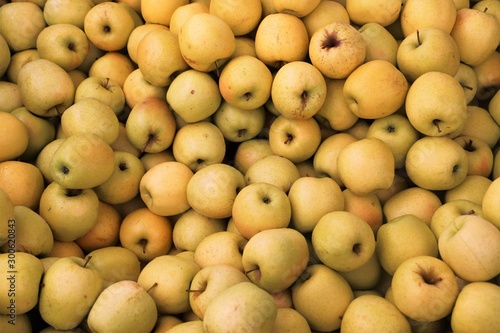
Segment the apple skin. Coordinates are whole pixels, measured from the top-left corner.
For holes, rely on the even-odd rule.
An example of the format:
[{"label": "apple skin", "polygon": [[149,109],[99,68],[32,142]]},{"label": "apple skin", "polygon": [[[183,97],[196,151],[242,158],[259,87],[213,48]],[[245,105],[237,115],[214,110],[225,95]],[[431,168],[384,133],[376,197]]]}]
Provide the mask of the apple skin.
[{"label": "apple skin", "polygon": [[312,245],[315,253],[324,264],[338,271],[351,271],[360,267],[364,264],[369,261],[375,251],[375,236],[370,226],[360,217],[351,213],[343,211],[335,211],[325,214],[318,222],[312,232]]},{"label": "apple skin", "polygon": [[472,215],[483,216],[481,204],[476,202],[471,201],[466,199],[454,199],[444,203],[439,207],[437,208],[432,216],[429,226],[433,232],[438,240],[445,228],[454,221],[453,220],[459,216],[466,215]]},{"label": "apple skin", "polygon": [[451,327],[453,332],[460,333],[494,333],[500,324],[498,313],[500,294],[500,287],[491,282],[473,282],[466,285],[462,290],[458,296],[451,316]]},{"label": "apple skin", "polygon": [[391,286],[394,302],[397,308],[408,317],[414,320],[428,322],[439,320],[449,315],[452,311],[456,299],[459,293],[457,280],[453,271],[444,261],[435,257],[422,255],[410,258],[401,263],[396,270],[392,279]]}]

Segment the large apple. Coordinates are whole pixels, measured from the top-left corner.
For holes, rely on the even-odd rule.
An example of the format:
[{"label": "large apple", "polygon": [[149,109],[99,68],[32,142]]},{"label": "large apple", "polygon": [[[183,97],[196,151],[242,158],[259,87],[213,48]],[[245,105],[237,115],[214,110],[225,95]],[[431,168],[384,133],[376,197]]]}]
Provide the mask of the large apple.
[{"label": "large apple", "polygon": [[437,2],[433,0],[408,0],[403,2],[403,7],[400,14],[400,23],[402,31],[405,37],[419,29],[430,26],[439,28],[448,33],[450,33],[454,25],[457,15],[457,9],[454,0],[447,0]]}]

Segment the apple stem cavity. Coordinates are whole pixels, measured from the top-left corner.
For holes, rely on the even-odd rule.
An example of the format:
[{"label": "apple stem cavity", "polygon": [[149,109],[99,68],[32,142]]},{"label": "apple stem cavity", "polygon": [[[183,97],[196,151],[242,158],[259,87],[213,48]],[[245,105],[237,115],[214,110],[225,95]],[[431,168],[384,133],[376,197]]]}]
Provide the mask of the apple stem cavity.
[{"label": "apple stem cavity", "polygon": [[284,142],[285,146],[286,145],[292,142],[293,138],[294,138],[292,134],[288,133],[287,134],[287,138]]},{"label": "apple stem cavity", "polygon": [[353,245],[352,250],[356,255],[359,255],[361,251],[361,244],[359,243],[357,243]]},{"label": "apple stem cavity", "polygon": [[473,144],[473,140],[471,139],[469,139],[469,141],[465,143],[464,148],[463,146],[464,150],[465,150],[469,152],[473,152],[477,149],[476,148]]},{"label": "apple stem cavity", "polygon": [[258,281],[260,280],[261,276],[260,268],[258,266],[255,268],[245,272],[245,275],[247,275],[253,272],[255,272],[255,280]]},{"label": "apple stem cavity", "polygon": [[477,212],[473,209],[472,208],[469,212],[468,211],[466,215],[473,215]]},{"label": "apple stem cavity", "polygon": [[146,143],[144,147],[141,152],[144,153],[149,146],[156,140],[156,136],[154,134],[150,133],[148,136],[147,142]]},{"label": "apple stem cavity", "polygon": [[81,194],[82,192],[82,190],[80,189],[67,189],[66,192],[66,196],[69,197],[75,197]]},{"label": "apple stem cavity", "polygon": [[340,45],[340,41],[338,40],[337,35],[335,32],[331,32],[325,29],[324,40],[320,47],[323,49],[328,49],[336,47]]},{"label": "apple stem cavity", "polygon": [[433,123],[437,128],[439,134],[440,133],[442,132],[439,125],[440,121],[439,119],[435,119],[434,118]]},{"label": "apple stem cavity", "polygon": [[238,131],[237,137],[238,136],[240,138],[244,136],[247,132],[247,130],[245,129],[241,129],[239,130]]},{"label": "apple stem cavity", "polygon": [[87,268],[85,267],[87,266],[89,262],[92,257],[93,256],[87,256],[84,263],[83,268]]},{"label": "apple stem cavity", "polygon": [[251,93],[249,92],[248,92],[244,94],[245,100],[248,101],[249,101],[251,97]]},{"label": "apple stem cavity", "polygon": [[146,239],[141,239],[139,242],[140,245],[142,245],[142,250],[143,254],[146,254],[146,246],[148,242]]}]

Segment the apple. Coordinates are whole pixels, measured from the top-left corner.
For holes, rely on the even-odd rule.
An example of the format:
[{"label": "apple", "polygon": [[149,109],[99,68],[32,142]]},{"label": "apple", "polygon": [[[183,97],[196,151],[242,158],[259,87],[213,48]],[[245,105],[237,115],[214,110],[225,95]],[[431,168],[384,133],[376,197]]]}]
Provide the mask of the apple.
[{"label": "apple", "polygon": [[3,77],[6,73],[10,65],[11,60],[12,58],[10,50],[8,45],[4,37],[0,35],[0,77]]},{"label": "apple", "polygon": [[383,26],[387,26],[395,22],[399,17],[403,5],[401,0],[392,0],[387,2],[382,0],[376,1],[366,1],[346,0],[346,9],[352,22],[358,25],[363,25],[367,23],[376,23]]},{"label": "apple", "polygon": [[[102,138],[95,134],[91,133],[77,133],[65,139],[53,154],[50,164],[50,169],[51,175],[55,182],[68,189],[83,189],[95,187],[105,182],[111,175],[114,169],[114,154],[112,148]],[[91,178],[87,178],[89,174],[93,174]]]},{"label": "apple", "polygon": [[17,324],[17,316],[27,313],[37,305],[41,279],[44,272],[43,265],[39,258],[31,254],[22,252],[11,251],[0,254],[0,265],[6,273],[4,278],[0,284],[0,289],[5,296],[0,302],[1,307],[0,314],[10,317],[11,323]]},{"label": "apple", "polygon": [[47,270],[43,276],[41,284],[38,306],[41,317],[46,323],[55,328],[61,330],[68,330],[76,328],[86,317],[101,292],[102,288],[103,280],[99,272],[92,268],[91,257],[87,257],[84,259],[76,257],[66,257],[55,261]]},{"label": "apple", "polygon": [[85,234],[74,241],[81,249],[87,253],[103,248],[117,246],[119,242],[119,231],[122,218],[117,208],[110,204],[100,201],[99,204],[97,217],[97,221],[93,227]]},{"label": "apple", "polygon": [[187,4],[182,5],[176,8],[172,13],[168,27],[171,32],[178,34],[182,25],[193,15],[199,13],[209,13],[209,3],[207,4],[200,1],[196,1],[194,2],[190,2]]},{"label": "apple", "polygon": [[159,29],[170,30],[167,26],[161,24],[153,23],[149,23],[147,24],[143,24],[135,27],[130,34],[127,43],[126,50],[127,48],[127,53],[130,58],[134,63],[138,64],[138,47],[144,36],[155,29]]},{"label": "apple", "polygon": [[367,134],[367,138],[378,138],[387,144],[393,153],[395,162],[395,168],[398,169],[404,167],[407,152],[410,148],[419,138],[419,132],[412,126],[407,117],[398,113],[395,113],[384,117],[376,119],[370,124]]},{"label": "apple", "polygon": [[392,279],[391,286],[394,302],[397,308],[406,316],[414,320],[428,322],[439,320],[447,316],[451,313],[459,292],[457,280],[453,271],[447,263],[442,260],[432,256],[423,255],[410,258],[402,262],[395,271]]},{"label": "apple", "polygon": [[243,267],[242,258],[242,254],[248,240],[241,235],[237,233],[229,231],[221,231],[209,235],[200,241],[194,252],[194,261],[202,268],[213,265],[224,264],[230,265],[243,272],[245,271]]},{"label": "apple", "polygon": [[435,212],[442,204],[440,197],[435,192],[416,186],[409,186],[397,192],[386,201],[383,207],[384,216],[386,221],[388,221],[400,216],[408,214],[414,215],[422,220],[428,225],[430,224],[432,217]]},{"label": "apple", "polygon": [[74,102],[77,103],[86,98],[94,98],[111,107],[116,115],[120,115],[124,111],[125,101],[125,96],[123,88],[116,82],[109,78],[97,77],[86,77],[79,85],[75,85],[76,89],[75,91]]},{"label": "apple", "polygon": [[137,46],[136,62],[143,75],[145,80],[151,84],[158,87],[167,87],[172,81],[172,77],[176,74],[188,69],[188,65],[182,55],[180,48],[180,41],[177,35],[171,32],[167,29],[153,29],[141,38]]},{"label": "apple", "polygon": [[397,54],[399,46],[399,43],[386,27],[376,22],[369,22],[364,24],[358,29],[366,43],[366,51],[365,62],[373,60],[385,60],[396,66],[397,64]]},{"label": "apple", "polygon": [[457,199],[465,199],[481,205],[484,199],[486,193],[493,180],[488,177],[479,175],[468,175],[464,181],[461,184],[454,188],[449,190],[444,193],[444,199],[446,202],[451,201]]},{"label": "apple", "polygon": [[345,200],[339,185],[332,179],[328,177],[300,177],[292,185],[288,193],[288,197],[291,207],[291,219],[290,221],[291,227],[303,233],[307,233],[312,231],[319,220],[326,214],[332,211],[340,211],[344,209]]},{"label": "apple", "polygon": [[100,200],[110,204],[118,204],[125,203],[132,199],[139,193],[141,180],[145,173],[144,165],[138,157],[130,153],[122,151],[114,151],[115,165],[113,172],[109,178],[103,183],[94,188],[94,190]]},{"label": "apple", "polygon": [[149,24],[154,23],[169,26],[171,17],[176,9],[189,3],[191,1],[185,0],[177,0],[166,2],[159,0],[141,0],[140,6],[142,15],[146,23]]},{"label": "apple", "polygon": [[[154,328],[158,315],[154,299],[150,295],[147,290],[140,286],[136,281],[125,280],[114,283],[100,293],[89,311],[86,322],[92,333],[93,332],[105,331],[111,333],[123,332],[125,330],[131,330],[135,332],[149,332]],[[137,316],[137,309],[141,309],[141,314]]]},{"label": "apple", "polygon": [[291,308],[277,308],[277,316],[274,325],[274,332],[287,332],[298,331],[308,333],[312,332],[307,321],[303,315],[295,309]]},{"label": "apple", "polygon": [[500,63],[500,52],[495,51],[485,60],[479,64],[473,67],[475,73],[478,81],[478,89],[476,95],[477,99],[481,101],[487,100],[493,97],[495,93],[499,90],[500,83],[499,76],[499,72],[498,68]]},{"label": "apple", "polygon": [[272,122],[269,131],[269,142],[272,152],[277,155],[285,157],[294,163],[304,162],[312,157],[321,143],[321,130],[319,125],[315,118],[311,117],[307,119],[298,119],[290,118],[280,115]]},{"label": "apple", "polygon": [[[455,78],[447,73],[433,71],[422,74],[418,77],[409,88],[405,102],[405,106],[406,114],[411,124],[421,133],[428,136],[444,136],[460,130],[465,126],[467,117],[467,108],[464,90]],[[445,87],[445,89],[437,89],[437,87]]]},{"label": "apple", "polygon": [[372,229],[375,234],[382,224],[383,224],[384,220],[382,205],[380,201],[375,192],[360,196],[355,194],[350,190],[350,189],[346,188],[342,191],[344,199],[344,208],[343,210],[354,214],[360,217],[368,223]]},{"label": "apple", "polygon": [[500,246],[500,230],[493,224],[483,217],[469,214],[456,217],[449,225],[445,227],[438,239],[439,251],[442,260],[448,264],[457,276],[469,282],[483,281],[487,281],[497,276],[500,272],[500,259],[497,254]]},{"label": "apple", "polygon": [[106,1],[95,5],[89,10],[85,16],[84,25],[84,31],[90,41],[98,48],[105,51],[118,51],[126,47],[129,36],[135,27],[136,23],[132,14],[126,4],[115,3]]},{"label": "apple", "polygon": [[39,34],[46,26],[43,11],[38,5],[27,1],[23,1],[21,2],[8,3],[0,5],[0,33],[7,43],[11,51],[16,52],[24,50],[36,48],[36,40]]},{"label": "apple", "polygon": [[477,76],[472,67],[460,62],[458,70],[454,77],[460,84],[463,87],[466,98],[467,104],[470,104],[476,96],[478,87]]},{"label": "apple", "polygon": [[468,175],[478,175],[486,177],[489,177],[493,169],[494,157],[493,152],[487,143],[482,140],[472,136],[468,135],[462,135],[454,139],[454,140],[459,143],[468,154],[468,161],[469,165],[468,170]]},{"label": "apple", "polygon": [[250,166],[256,161],[262,157],[273,154],[269,144],[269,140],[257,137],[241,142],[236,149],[234,157],[234,165],[241,173],[245,174]]},{"label": "apple", "polygon": [[48,25],[60,24],[63,23],[71,24],[83,30],[85,17],[89,10],[94,6],[94,2],[91,0],[78,0],[74,1],[70,0],[46,0],[43,7],[43,12],[44,18]]},{"label": "apple", "polygon": [[151,296],[154,300],[159,314],[179,314],[184,313],[190,310],[189,291],[191,282],[195,276],[200,271],[200,267],[191,259],[185,258],[178,256],[165,254],[155,257],[144,266],[141,271],[137,281]]},{"label": "apple", "polygon": [[240,2],[236,3],[223,0],[214,0],[210,2],[209,9],[209,13],[223,19],[229,26],[235,36],[241,36],[246,35],[253,31],[258,25],[261,20],[262,12],[262,5],[260,0],[248,0],[244,2]]},{"label": "apple", "polygon": [[[337,165],[339,176],[343,184],[355,194],[361,196],[366,195],[380,189],[385,189],[389,188],[393,181],[395,172],[394,173],[395,165],[394,156],[388,145],[382,140],[375,138],[364,138],[351,143],[345,146],[338,154]],[[367,174],[373,175],[368,179],[362,176]]]},{"label": "apple", "polygon": [[172,110],[184,121],[188,123],[194,123],[205,119],[213,115],[219,107],[222,101],[222,97],[217,83],[209,73],[203,72],[193,69],[189,69],[184,71],[175,77],[169,86],[166,95],[166,99]]},{"label": "apple", "polygon": [[76,102],[67,108],[61,117],[61,127],[64,135],[68,137],[77,134],[94,134],[100,137],[110,146],[117,138],[119,134],[119,121],[113,109],[107,104],[93,97],[89,97]]},{"label": "apple", "polygon": [[432,0],[426,0],[422,1],[418,0],[407,0],[403,2],[403,6],[400,13],[400,24],[404,38],[419,29],[430,26],[439,28],[448,33],[450,33],[454,26],[457,15],[457,8],[454,0],[449,0],[441,1],[438,3]]},{"label": "apple", "polygon": [[85,255],[82,249],[78,245],[75,241],[67,241],[69,242],[55,240],[51,250],[45,257],[59,257],[57,258],[70,257],[85,258]]},{"label": "apple", "polygon": [[298,311],[308,322],[311,330],[326,332],[334,331],[339,329],[341,324],[342,318],[348,306],[354,299],[353,291],[345,279],[336,271],[327,266],[320,263],[316,263],[308,266],[298,280],[291,288],[294,309]]},{"label": "apple", "polygon": [[109,78],[123,87],[124,83],[129,74],[136,69],[136,67],[132,60],[125,54],[118,51],[110,51],[104,53],[92,62],[88,71],[88,76],[95,76],[100,77]]},{"label": "apple", "polygon": [[344,187],[344,184],[340,177],[337,163],[340,152],[348,145],[357,141],[356,137],[350,134],[343,132],[334,134],[322,141],[313,157],[313,164],[314,168],[320,177],[327,176],[333,179],[340,187]]},{"label": "apple", "polygon": [[384,332],[393,331],[409,333],[412,331],[409,321],[394,304],[383,297],[375,295],[362,295],[354,299],[347,308],[343,316],[340,328],[344,333],[353,333],[368,330],[372,332]]},{"label": "apple", "polygon": [[338,21],[344,22],[349,24],[350,20],[349,15],[344,5],[343,5],[338,1],[321,0],[313,10],[313,11],[301,18],[305,25],[309,36],[309,38],[313,35],[315,31],[330,23]]},{"label": "apple", "polygon": [[[284,65],[290,62],[297,61],[304,61],[307,56],[309,44],[309,38],[307,30],[302,20],[295,15],[284,13],[278,13],[277,11],[263,16],[256,30],[254,39],[257,58],[270,67],[279,69]],[[267,8],[263,6],[264,14]]]},{"label": "apple", "polygon": [[358,216],[345,211],[334,211],[326,214],[318,221],[312,232],[311,241],[315,253],[322,263],[335,270],[346,272],[354,270],[360,267],[369,261],[375,250],[375,237],[371,228],[368,223]]},{"label": "apple", "polygon": [[347,78],[344,84],[343,93],[348,106],[353,113],[360,118],[367,119],[376,119],[393,114],[404,105],[406,96],[409,86],[408,82],[402,72],[387,60],[372,60],[361,65],[355,69]]},{"label": "apple", "polygon": [[436,237],[438,239],[446,227],[453,222],[454,219],[460,216],[465,215],[472,215],[483,216],[482,210],[481,203],[474,202],[466,199],[453,199],[444,203],[439,207],[436,210],[432,216],[429,226]]},{"label": "apple", "polygon": [[458,333],[465,332],[494,332],[500,324],[498,318],[498,301],[500,294],[500,287],[491,282],[475,282],[466,284],[458,296],[455,305],[451,314],[451,327],[453,331]]},{"label": "apple", "polygon": [[233,204],[231,217],[239,233],[246,238],[250,239],[257,234],[265,230],[283,228],[287,228],[290,222],[291,214],[291,205],[286,193],[281,189],[274,185],[266,183],[255,183],[244,187],[236,196]]},{"label": "apple", "polygon": [[486,219],[492,223],[500,229],[500,215],[495,207],[497,207],[499,201],[498,198],[498,193],[500,193],[500,180],[496,180],[499,178],[495,178],[489,186],[485,194],[484,195],[482,203],[483,215]]},{"label": "apple", "polygon": [[[47,117],[56,116],[60,116],[67,108],[73,104],[75,88],[73,83],[68,73],[60,66],[49,60],[40,58],[26,63],[19,71],[17,78],[19,87],[21,92],[21,96],[24,106],[37,115]],[[44,86],[47,89],[39,89]]]},{"label": "apple", "polygon": [[173,156],[172,149],[168,149],[157,153],[144,153],[140,158],[141,162],[143,163],[145,170],[146,171],[147,171],[157,164],[164,162],[175,161],[174,157]]},{"label": "apple", "polygon": [[90,50],[90,47],[88,39],[85,33],[81,28],[69,23],[60,23],[46,26],[39,34],[36,41],[36,48],[38,51],[41,58],[49,60],[62,67],[64,70],[69,71],[76,69],[82,64]]},{"label": "apple", "polygon": [[413,257],[424,255],[438,258],[438,243],[435,235],[427,224],[419,218],[411,214],[406,214],[389,220],[379,228],[376,235],[377,239],[377,252],[381,265],[386,272],[393,276],[399,266],[406,260]]},{"label": "apple", "polygon": [[0,108],[0,112],[6,112],[10,113],[13,110],[17,108],[23,107],[23,104],[21,96],[21,92],[19,87],[16,83],[4,81],[0,81],[0,90],[1,94],[0,97],[0,102],[2,106]]},{"label": "apple", "polygon": [[216,232],[225,231],[227,227],[227,223],[226,219],[215,219],[206,217],[192,209],[189,209],[177,218],[173,227],[172,238],[174,247],[179,250],[192,251],[194,252],[201,241],[207,236]]},{"label": "apple", "polygon": [[248,185],[262,182],[274,185],[282,189],[286,193],[287,193],[295,181],[300,178],[300,175],[297,167],[293,162],[286,158],[275,154],[270,155],[264,156],[253,163],[247,170],[244,176],[244,180],[247,186]]},{"label": "apple", "polygon": [[[500,43],[500,36],[498,32],[500,31],[500,22],[492,15],[484,11],[472,8],[461,8],[456,11],[456,20],[450,34],[455,41],[460,52],[460,61],[473,67],[478,65],[484,61],[493,53]],[[474,42],[475,47],[471,49],[470,42]]]},{"label": "apple", "polygon": [[162,151],[170,147],[174,139],[176,128],[175,120],[172,112],[165,99],[161,99],[156,97],[149,97],[144,99],[134,106],[127,118],[125,125],[127,136],[130,142],[138,149],[142,152],[146,152],[153,153]]},{"label": "apple", "polygon": [[45,186],[43,176],[41,172],[37,167],[30,163],[15,160],[0,162],[0,186],[8,195],[11,201],[14,206],[25,206],[33,210],[37,210],[40,198]]},{"label": "apple", "polygon": [[178,41],[181,54],[184,59],[189,66],[194,69],[203,72],[209,72],[221,68],[231,56],[235,49],[235,36],[231,28],[224,20],[213,14],[209,13],[199,13],[190,17],[181,27],[178,36]]},{"label": "apple", "polygon": [[223,100],[212,118],[213,122],[219,129],[222,133],[225,139],[232,142],[243,142],[257,137],[261,133],[264,128],[267,113],[265,108],[261,107],[251,110],[242,109],[234,106]]},{"label": "apple", "polygon": [[[352,127],[359,118],[350,110],[343,92],[343,88],[345,83],[345,79],[333,79],[325,78],[327,89],[327,94],[324,102],[320,109],[314,116],[320,124],[328,124],[330,128],[336,131],[343,131]],[[325,2],[331,2],[330,0]]]},{"label": "apple", "polygon": [[219,81],[219,89],[223,99],[230,104],[236,107],[247,110],[252,110],[263,106],[271,95],[271,89],[273,80],[273,76],[269,68],[260,59],[250,55],[243,55],[233,58],[225,65],[220,74]]},{"label": "apple", "polygon": [[147,81],[139,68],[137,68],[128,74],[123,83],[122,89],[125,96],[125,102],[127,106],[131,109],[142,101],[149,97],[161,99],[165,97],[167,92],[167,87],[158,87],[153,85]]},{"label": "apple", "polygon": [[[274,105],[280,114],[287,118],[304,120],[313,117],[319,110],[325,101],[327,90],[325,78],[318,68],[314,65],[305,61],[292,61],[279,68],[272,82],[271,91],[271,97]],[[295,84],[299,82],[302,84]]]},{"label": "apple", "polygon": [[167,254],[172,245],[172,224],[169,218],[155,214],[147,208],[140,208],[131,212],[124,217],[120,226],[119,237],[121,246],[134,252],[141,262],[149,262],[159,256]]},{"label": "apple", "polygon": [[[89,188],[85,189],[68,189],[55,182],[53,182],[44,189],[40,199],[39,208],[40,215],[43,217],[50,227],[56,240],[63,241],[73,241],[82,236],[92,229],[97,222],[99,203],[98,197],[94,190]],[[67,219],[68,214],[73,215],[70,224]]]},{"label": "apple", "polygon": [[250,282],[240,282],[222,291],[207,305],[203,320],[203,327],[206,332],[244,332],[253,331],[265,333],[272,333],[277,314],[277,308],[272,297],[269,293]]},{"label": "apple", "polygon": [[489,147],[493,149],[496,145],[500,138],[500,125],[496,122],[487,109],[474,105],[467,105],[467,111],[468,115],[464,126],[460,134],[463,135],[474,137],[486,143]]},{"label": "apple", "polygon": [[430,136],[425,136],[416,141],[410,148],[407,154],[405,165],[406,170],[411,181],[420,187],[431,191],[440,190],[448,190],[454,188],[464,181],[468,172],[468,158],[467,154],[459,144],[449,137],[443,136],[434,137]]},{"label": "apple", "polygon": [[10,60],[9,65],[5,74],[9,82],[18,84],[18,75],[19,71],[25,64],[29,62],[40,58],[38,51],[34,48],[32,49],[28,49],[16,52],[12,54],[11,53],[9,48]]},{"label": "apple", "polygon": [[366,43],[360,32],[349,23],[341,22],[332,22],[315,31],[315,33],[311,36],[309,44],[309,55],[311,62],[324,76],[334,79],[342,79],[346,78],[359,66],[364,63],[366,55]]},{"label": "apple", "polygon": [[28,128],[22,120],[14,114],[7,112],[0,112],[0,118],[1,128],[0,130],[1,144],[0,162],[11,160],[13,160],[19,157],[25,152],[28,147],[30,139],[30,136]]},{"label": "apple", "polygon": [[432,71],[439,71],[454,76],[457,74],[460,63],[460,51],[455,41],[449,33],[437,27],[429,26],[417,30],[406,36],[399,46],[397,53],[397,66],[406,77],[412,82],[425,73]]}]

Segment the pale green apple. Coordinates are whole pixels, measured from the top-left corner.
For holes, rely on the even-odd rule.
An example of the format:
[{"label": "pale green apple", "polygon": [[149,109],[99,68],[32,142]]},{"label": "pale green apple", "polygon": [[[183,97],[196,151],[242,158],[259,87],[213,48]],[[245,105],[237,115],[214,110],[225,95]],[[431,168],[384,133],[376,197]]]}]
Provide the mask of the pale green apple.
[{"label": "pale green apple", "polygon": [[66,257],[54,262],[47,270],[43,276],[38,305],[40,314],[43,320],[48,324],[57,329],[63,330],[67,330],[75,328],[82,323],[85,319],[102,290],[103,281],[100,273],[92,268],[91,257],[82,258],[74,257]]},{"label": "pale green apple", "polygon": [[29,253],[12,251],[10,251],[0,254],[0,266],[4,273],[4,277],[0,283],[0,290],[4,296],[0,301],[1,310],[0,314],[5,315],[9,315],[11,320],[17,324],[17,316],[27,313],[37,305],[41,279],[44,271],[44,267],[39,258]]},{"label": "pale green apple", "polygon": [[123,280],[112,284],[100,293],[89,311],[87,319],[87,324],[92,333],[103,332],[115,333],[127,331],[140,332],[151,332],[155,325],[158,315],[154,299],[150,296],[147,290],[134,281],[128,280]]},{"label": "pale green apple", "polygon": [[383,297],[374,295],[362,295],[354,299],[347,308],[343,316],[340,329],[345,333],[354,333],[364,331],[369,331],[374,333],[393,332],[409,333],[413,331],[408,320],[395,305]]},{"label": "pale green apple", "polygon": [[339,211],[343,210],[345,201],[340,187],[331,177],[301,177],[293,183],[287,195],[291,205],[291,226],[295,229],[304,233],[311,232],[323,215],[332,211]]},{"label": "pale green apple", "polygon": [[46,24],[42,8],[34,3],[27,1],[16,2],[0,5],[0,33],[3,37],[12,51],[16,52],[29,49],[36,48],[36,40],[40,32],[45,28]]},{"label": "pale green apple", "polygon": [[79,133],[71,136],[65,139],[53,154],[50,164],[51,174],[55,182],[68,189],[83,189],[95,187],[103,183],[112,175],[114,168],[114,154],[112,148],[100,136],[90,133]]},{"label": "pale green apple", "polygon": [[227,264],[232,266],[243,272],[245,271],[243,267],[242,259],[242,255],[244,248],[248,242],[248,240],[238,233],[231,231],[222,231],[220,232],[216,232],[207,236],[202,240],[200,242],[194,252],[194,260],[197,265],[202,268],[209,266],[221,264]]},{"label": "pale green apple", "polygon": [[221,131],[225,139],[231,142],[243,142],[257,137],[265,129],[267,112],[263,106],[252,110],[247,110],[236,107],[222,100],[221,104],[217,110],[213,115],[213,122]]},{"label": "pale green apple", "polygon": [[439,251],[441,257],[453,270],[456,275],[468,282],[483,281],[487,281],[500,274],[500,257],[497,255],[500,250],[500,230],[494,225],[483,217],[475,215],[462,215],[455,218],[442,232],[438,239]]},{"label": "pale green apple", "polygon": [[379,228],[377,234],[377,252],[381,265],[388,274],[393,275],[401,263],[410,258],[417,256],[425,255],[434,257],[438,257],[438,243],[434,234],[427,224],[414,215],[408,214],[394,218],[388,221]]},{"label": "pale green apple", "polygon": [[435,257],[423,255],[410,258],[401,263],[396,270],[393,276],[391,283],[392,294],[396,307],[406,316],[414,320],[427,322],[439,320],[449,315],[452,311],[456,299],[459,293],[458,284],[454,272],[447,263],[442,260]]},{"label": "pale green apple", "polygon": [[[261,231],[251,237],[243,250],[242,259],[243,267],[247,276],[252,283],[269,292],[277,292],[285,290],[291,286],[303,272],[307,265],[309,258],[309,248],[305,237],[299,232],[290,228],[275,228]],[[277,255],[270,257],[266,257],[266,253],[274,253]]]},{"label": "pale green apple", "polygon": [[453,332],[460,333],[480,333],[494,333],[500,324],[498,313],[500,302],[500,287],[491,282],[473,282],[466,285],[462,290],[457,298],[451,317],[451,327]]},{"label": "pale green apple", "polygon": [[193,260],[179,256],[171,255],[161,255],[148,262],[142,269],[137,281],[139,285],[143,287],[155,301],[159,314],[178,314],[186,312],[190,310],[189,295],[187,291],[190,287],[190,284],[195,275],[199,272],[200,268]]},{"label": "pale green apple", "polygon": [[250,330],[263,333],[272,333],[277,314],[277,307],[272,297],[269,293],[250,282],[241,282],[230,287],[221,292],[208,304],[204,314],[203,325],[206,332],[242,332]]},{"label": "pale green apple", "polygon": [[368,223],[358,216],[348,212],[342,211],[334,211],[324,215],[317,223],[312,232],[311,241],[315,253],[321,262],[335,270],[348,272],[356,269],[362,266],[368,262],[375,251],[376,245],[374,233]]},{"label": "pale green apple", "polygon": [[97,77],[86,77],[76,88],[74,100],[76,103],[86,98],[92,97],[101,101],[111,107],[116,115],[119,115],[123,113],[125,104],[125,95],[122,87],[116,82],[109,78]]},{"label": "pale green apple", "polygon": [[52,230],[43,217],[33,210],[25,206],[14,206],[14,220],[6,221],[7,227],[11,230],[15,230],[15,243],[11,235],[9,239],[12,241],[7,241],[2,247],[2,252],[7,253],[10,249],[14,248],[19,252],[23,252],[31,254],[35,256],[44,256],[49,254],[53,247],[54,241]]},{"label": "pale green apple", "polygon": [[[99,202],[99,198],[93,189],[68,189],[55,182],[51,182],[44,190],[40,199],[39,213],[43,217],[53,232],[54,239],[61,241],[73,241],[89,232],[97,222]],[[71,214],[72,218],[68,221],[68,214]]]},{"label": "pale green apple", "polygon": [[460,62],[458,70],[454,77],[460,84],[463,87],[466,99],[467,105],[474,99],[477,92],[478,86],[477,76],[472,67]]},{"label": "pale green apple", "polygon": [[341,325],[342,318],[348,306],[354,299],[353,291],[347,282],[339,273],[325,265],[318,263],[308,266],[298,280],[291,288],[293,306],[308,322],[311,330],[324,332],[328,332],[338,330]]},{"label": "pale green apple", "polygon": [[395,38],[386,28],[386,27],[376,22],[369,22],[364,24],[358,29],[366,43],[366,51],[365,62],[377,59],[381,60],[385,60],[396,66],[397,64],[397,55],[399,44]]},{"label": "pale green apple", "polygon": [[292,162],[286,158],[272,153],[271,155],[265,156],[254,162],[247,170],[245,174],[244,179],[247,185],[254,183],[265,182],[272,184],[281,188],[286,194],[293,184],[300,176],[297,166]]},{"label": "pale green apple", "polygon": [[474,202],[466,199],[454,199],[446,202],[436,209],[431,219],[429,226],[436,237],[438,239],[447,226],[453,222],[453,220],[459,216],[466,215],[472,215],[483,216],[481,203]]},{"label": "pale green apple", "polygon": [[37,115],[47,117],[62,115],[67,108],[73,104],[75,88],[72,80],[69,74],[60,66],[49,60],[40,58],[29,62],[20,68],[17,78],[19,87],[21,92],[21,96],[24,106]]},{"label": "pale green apple", "polygon": [[44,18],[48,25],[51,25],[59,23],[67,23],[72,24],[82,29],[84,28],[84,22],[85,16],[94,5],[93,0],[46,0],[43,9]]}]

